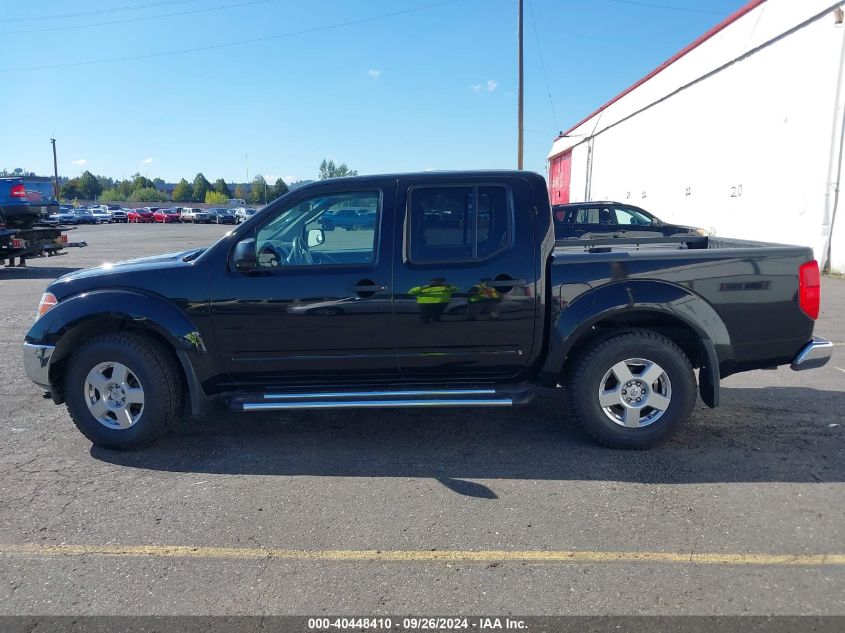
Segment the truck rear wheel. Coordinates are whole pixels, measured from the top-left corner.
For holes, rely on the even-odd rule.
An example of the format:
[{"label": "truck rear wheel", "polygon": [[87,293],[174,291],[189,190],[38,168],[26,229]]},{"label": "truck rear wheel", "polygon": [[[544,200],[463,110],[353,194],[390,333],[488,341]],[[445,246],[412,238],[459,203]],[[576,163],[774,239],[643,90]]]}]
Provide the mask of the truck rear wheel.
[{"label": "truck rear wheel", "polygon": [[601,444],[612,448],[641,449],[652,447],[668,439],[689,416],[696,402],[696,383],[690,361],[681,349],[666,337],[651,331],[637,329],[604,339],[578,356],[566,384],[573,414],[584,430]]},{"label": "truck rear wheel", "polygon": [[77,428],[95,445],[112,450],[134,450],[150,444],[166,433],[180,416],[182,386],[173,359],[157,344],[140,336],[118,333],[95,337],[78,350],[71,359],[65,376],[64,391],[68,410]]}]

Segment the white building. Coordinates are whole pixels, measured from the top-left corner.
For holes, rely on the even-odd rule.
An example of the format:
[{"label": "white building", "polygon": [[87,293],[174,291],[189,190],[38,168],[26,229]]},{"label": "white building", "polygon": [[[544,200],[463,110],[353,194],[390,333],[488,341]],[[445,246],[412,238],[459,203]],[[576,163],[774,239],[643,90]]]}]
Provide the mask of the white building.
[{"label": "white building", "polygon": [[845,200],[838,193],[842,174],[845,121],[845,31],[840,0],[754,0],[559,137],[549,155],[549,186],[553,204],[591,200],[616,200],[642,206],[666,221],[703,227],[716,235],[811,246],[822,266],[829,260],[833,270],[845,271]]}]

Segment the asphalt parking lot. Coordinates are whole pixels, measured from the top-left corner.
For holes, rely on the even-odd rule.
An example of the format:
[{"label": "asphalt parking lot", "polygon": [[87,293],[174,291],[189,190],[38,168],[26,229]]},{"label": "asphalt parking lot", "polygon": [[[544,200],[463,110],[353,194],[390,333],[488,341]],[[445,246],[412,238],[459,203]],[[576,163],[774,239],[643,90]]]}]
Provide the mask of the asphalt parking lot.
[{"label": "asphalt parking lot", "polygon": [[28,269],[0,269],[0,474],[0,614],[646,614],[845,614],[845,319],[845,279],[825,279],[818,333],[838,343],[831,364],[813,372],[763,371],[730,377],[723,382],[722,407],[714,411],[699,404],[689,424],[667,446],[644,452],[611,451],[593,445],[566,421],[566,403],[557,395],[541,398],[526,408],[502,411],[320,412],[249,414],[218,413],[184,424],[178,432],[141,453],[116,453],[93,448],[73,426],[64,408],[54,406],[24,375],[19,348],[43,289],[57,276],[80,267],[207,244],[231,227],[176,225],[109,225],[79,228],[70,239],[85,239],[90,246],[56,258],[32,260]]}]

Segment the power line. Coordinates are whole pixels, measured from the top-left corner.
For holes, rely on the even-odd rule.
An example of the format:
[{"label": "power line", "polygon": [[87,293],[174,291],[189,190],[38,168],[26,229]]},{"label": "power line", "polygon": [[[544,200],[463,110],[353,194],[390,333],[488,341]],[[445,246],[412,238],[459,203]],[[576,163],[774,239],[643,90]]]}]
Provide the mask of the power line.
[{"label": "power line", "polygon": [[550,83],[544,62],[540,41],[533,9],[533,2],[529,0],[528,3],[534,32],[541,66],[545,81],[549,103],[552,112],[554,127],[558,128],[556,113],[551,93]]},{"label": "power line", "polygon": [[81,25],[69,25],[56,27],[17,31],[0,32],[0,35],[5,35],[48,32],[49,31],[75,30],[83,28],[120,24],[153,20],[164,18],[215,11],[225,9],[251,5],[268,2],[272,0],[249,0],[249,1],[211,7],[151,16],[146,16]]},{"label": "power line", "polygon": [[11,18],[7,17],[2,18],[5,22],[36,21],[50,19],[60,19],[80,17],[138,10],[149,8],[178,4],[183,4],[191,2],[195,2],[198,0],[159,0],[161,1],[150,3],[130,6],[73,13],[43,15],[41,16],[31,16]]},{"label": "power line", "polygon": [[721,16],[723,13],[715,11],[685,7],[680,7],[646,2],[642,2],[635,0],[610,0],[608,1],[624,4],[659,9],[702,14],[717,15]]},{"label": "power line", "polygon": [[458,2],[461,0],[443,0],[443,1],[370,17],[290,32],[231,42],[220,43],[201,47],[181,49],[135,56],[131,56],[58,64],[11,68],[0,68],[0,73],[26,71],[66,68],[125,61],[131,61],[213,50],[262,42],[336,29],[380,20],[421,11]]}]

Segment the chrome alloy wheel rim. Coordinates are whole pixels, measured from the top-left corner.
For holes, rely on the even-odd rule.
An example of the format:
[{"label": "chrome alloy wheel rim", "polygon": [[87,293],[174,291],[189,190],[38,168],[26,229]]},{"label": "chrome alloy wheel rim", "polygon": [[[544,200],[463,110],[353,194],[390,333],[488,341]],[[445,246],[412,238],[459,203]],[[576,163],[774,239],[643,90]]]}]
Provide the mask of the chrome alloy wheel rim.
[{"label": "chrome alloy wheel rim", "polygon": [[668,408],[671,401],[671,383],[664,369],[658,363],[642,358],[632,358],[616,363],[606,372],[599,385],[598,394],[599,403],[605,415],[616,424],[628,428],[640,428],[648,426],[660,419]]},{"label": "chrome alloy wheel rim", "polygon": [[144,390],[136,375],[123,364],[109,361],[98,364],[87,375],[84,386],[84,398],[90,412],[99,423],[111,429],[126,429],[137,423],[144,411]]}]

